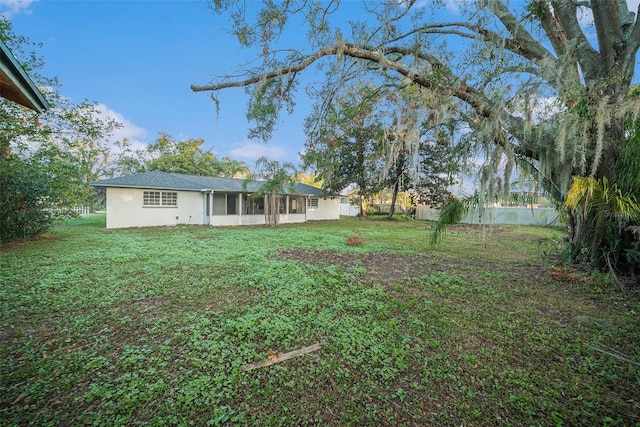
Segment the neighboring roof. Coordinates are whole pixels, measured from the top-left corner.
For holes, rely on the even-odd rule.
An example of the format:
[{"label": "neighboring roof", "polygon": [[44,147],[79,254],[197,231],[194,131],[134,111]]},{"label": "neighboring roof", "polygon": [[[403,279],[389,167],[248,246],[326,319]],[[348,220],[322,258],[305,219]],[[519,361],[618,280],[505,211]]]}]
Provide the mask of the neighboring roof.
[{"label": "neighboring roof", "polygon": [[358,194],[359,188],[356,184],[350,184],[349,186],[342,190],[341,195],[341,197],[345,198],[349,198],[354,196]]},{"label": "neighboring roof", "polygon": [[4,42],[0,38],[0,96],[27,107],[40,113],[42,113],[50,108],[50,106],[42,94],[11,52]]},{"label": "neighboring roof", "polygon": [[[160,172],[156,171],[140,173],[122,176],[117,178],[107,179],[89,183],[95,187],[141,188],[148,189],[160,189],[190,191],[255,192],[259,190],[263,183],[259,181],[246,181],[246,188],[243,189],[244,179],[212,177]],[[294,194],[320,197],[321,196],[336,196],[329,194],[325,194],[322,189],[305,184],[300,183],[296,183]]]}]

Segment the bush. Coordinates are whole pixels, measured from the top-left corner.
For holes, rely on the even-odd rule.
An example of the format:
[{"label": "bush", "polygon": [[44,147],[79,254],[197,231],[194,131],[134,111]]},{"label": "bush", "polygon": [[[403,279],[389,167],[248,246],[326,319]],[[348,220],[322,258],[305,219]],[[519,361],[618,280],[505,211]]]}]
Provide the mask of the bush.
[{"label": "bush", "polygon": [[12,156],[7,159],[1,159],[0,176],[0,241],[3,243],[20,238],[28,238],[42,233],[48,230],[52,223],[53,217],[50,211],[46,209],[51,190],[49,177],[37,167],[33,167],[29,162]]}]

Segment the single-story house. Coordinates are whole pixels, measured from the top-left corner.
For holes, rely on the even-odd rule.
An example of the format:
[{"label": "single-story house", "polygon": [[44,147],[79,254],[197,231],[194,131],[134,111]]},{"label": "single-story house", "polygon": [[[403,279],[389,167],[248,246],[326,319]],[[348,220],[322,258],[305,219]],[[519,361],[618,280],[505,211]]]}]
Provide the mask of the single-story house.
[{"label": "single-story house", "polygon": [[[255,225],[266,224],[264,198],[251,195],[261,188],[261,182],[230,178],[224,178],[160,172],[155,171],[128,175],[121,177],[92,182],[92,186],[106,188],[106,228],[115,228],[191,224],[218,226],[241,225]],[[281,195],[279,223],[299,223],[311,220],[326,220],[339,219],[339,197],[324,194],[321,189],[306,184],[296,183],[294,191]]]}]

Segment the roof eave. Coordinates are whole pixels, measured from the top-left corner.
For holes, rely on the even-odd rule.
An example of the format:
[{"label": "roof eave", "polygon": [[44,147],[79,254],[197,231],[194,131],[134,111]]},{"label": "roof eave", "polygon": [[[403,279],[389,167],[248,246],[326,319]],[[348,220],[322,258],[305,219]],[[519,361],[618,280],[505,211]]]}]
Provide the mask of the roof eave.
[{"label": "roof eave", "polygon": [[0,39],[0,77],[2,81],[0,88],[0,95],[4,98],[8,99],[33,110],[41,114],[51,108],[49,104],[42,94],[11,52],[4,42]]},{"label": "roof eave", "polygon": [[[237,190],[239,191],[221,189],[217,190],[209,188],[196,189],[190,188],[166,187],[155,185],[139,185],[117,184],[102,183],[98,181],[89,182],[89,185],[93,187],[116,188],[131,188],[146,189],[169,190],[182,191],[203,192],[221,192],[244,193],[253,193],[256,191],[246,190]],[[331,195],[320,195],[308,193],[285,193],[282,195],[293,195],[309,197],[335,197]]]},{"label": "roof eave", "polygon": [[112,184],[97,182],[89,182],[89,185],[93,187],[116,188],[128,188],[149,189],[166,190],[185,191],[200,192],[205,190],[189,188],[168,187],[164,186],[152,185],[141,185],[119,184]]}]

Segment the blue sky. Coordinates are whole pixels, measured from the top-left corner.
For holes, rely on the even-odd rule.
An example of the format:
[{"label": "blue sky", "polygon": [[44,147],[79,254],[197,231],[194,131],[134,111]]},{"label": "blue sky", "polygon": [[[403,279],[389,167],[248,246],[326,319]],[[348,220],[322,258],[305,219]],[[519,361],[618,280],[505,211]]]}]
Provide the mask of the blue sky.
[{"label": "blue sky", "polygon": [[[118,1],[0,0],[0,12],[9,17],[16,33],[43,44],[40,54],[46,61],[44,75],[57,76],[62,84],[61,94],[78,103],[86,100],[98,102],[102,110],[125,125],[113,137],[117,139],[127,138],[136,148],[155,140],[159,131],[167,132],[176,139],[201,138],[205,140],[205,149],[212,149],[220,157],[226,156],[247,162],[251,166],[258,157],[265,155],[271,159],[298,163],[298,153],[304,148],[305,138],[302,123],[312,107],[301,89],[296,96],[296,109],[293,115],[283,114],[278,130],[267,144],[247,139],[248,125],[245,115],[247,97],[243,89],[229,89],[219,93],[221,104],[219,115],[208,93],[193,93],[190,88],[191,83],[206,84],[213,76],[233,73],[242,64],[258,56],[258,52],[240,49],[236,40],[227,30],[232,26],[227,17],[213,14],[208,8],[205,0],[124,0]],[[637,10],[639,0],[626,0],[633,11]],[[358,7],[360,2],[346,2],[341,7]],[[451,12],[458,5],[457,0],[448,0]],[[300,39],[292,42],[305,42],[302,33]]]},{"label": "blue sky", "polygon": [[102,110],[126,125],[116,133],[115,138],[125,137],[137,145],[154,141],[160,131],[169,132],[175,139],[204,138],[206,149],[212,149],[221,157],[227,156],[252,164],[256,158],[266,154],[270,159],[298,163],[298,154],[304,147],[303,121],[310,109],[310,104],[299,96],[295,115],[284,115],[281,125],[270,142],[251,141],[247,138],[248,126],[245,116],[247,97],[243,89],[229,89],[220,94],[221,104],[219,115],[208,93],[193,93],[190,88],[191,83],[206,84],[213,76],[233,72],[238,65],[252,58],[250,52],[241,51],[233,36],[226,31],[231,26],[228,20],[211,12],[204,1],[48,1],[0,0],[0,12],[8,15],[15,32],[43,45],[39,52],[46,62],[44,74],[58,77],[62,85],[61,94],[77,103],[87,100],[98,102]]}]

